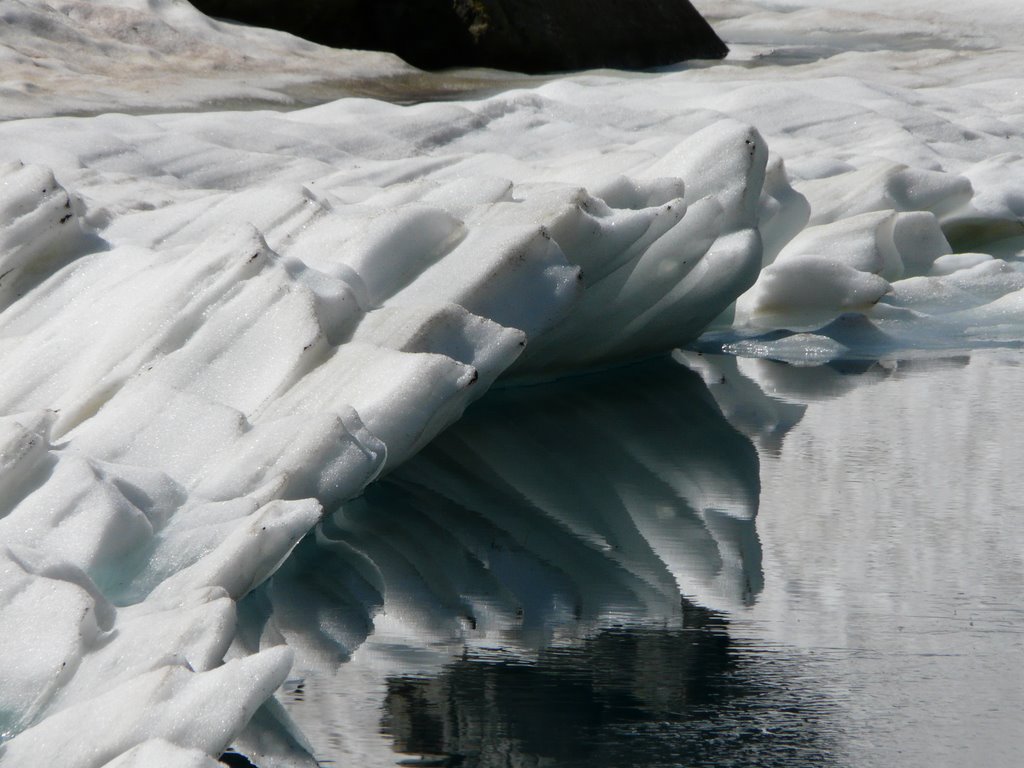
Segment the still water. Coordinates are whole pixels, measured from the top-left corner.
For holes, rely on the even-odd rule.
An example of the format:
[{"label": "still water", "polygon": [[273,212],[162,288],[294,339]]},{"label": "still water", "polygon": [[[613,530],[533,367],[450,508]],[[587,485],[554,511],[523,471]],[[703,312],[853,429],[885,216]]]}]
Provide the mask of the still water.
[{"label": "still water", "polygon": [[279,700],[323,765],[602,766],[1013,766],[1024,764],[1024,372],[1021,352],[988,351],[955,358],[799,368],[771,362],[687,353],[597,376],[493,392],[418,457],[331,516],[244,609],[253,626],[273,625],[297,651],[296,669]]}]

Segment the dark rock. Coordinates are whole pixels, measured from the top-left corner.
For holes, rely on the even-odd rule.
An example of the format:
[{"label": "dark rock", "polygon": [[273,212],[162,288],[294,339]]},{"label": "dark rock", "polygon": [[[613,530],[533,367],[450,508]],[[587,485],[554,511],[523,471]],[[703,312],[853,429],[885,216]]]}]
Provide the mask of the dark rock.
[{"label": "dark rock", "polygon": [[328,46],[392,51],[419,68],[434,69],[455,66],[482,66],[524,72],[546,72],[599,67],[648,68],[694,58],[722,58],[728,49],[688,0],[486,0],[191,0],[197,8],[209,15],[280,29]]}]

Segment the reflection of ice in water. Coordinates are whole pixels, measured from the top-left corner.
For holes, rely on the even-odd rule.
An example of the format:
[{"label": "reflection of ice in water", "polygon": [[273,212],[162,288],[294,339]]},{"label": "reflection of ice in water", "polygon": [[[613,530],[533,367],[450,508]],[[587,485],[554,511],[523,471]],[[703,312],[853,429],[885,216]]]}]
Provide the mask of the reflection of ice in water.
[{"label": "reflection of ice in water", "polygon": [[375,736],[385,680],[437,674],[461,654],[534,668],[546,658],[576,659],[558,674],[580,664],[588,651],[631,626],[653,634],[669,630],[670,639],[651,642],[687,645],[687,637],[673,635],[684,622],[685,604],[737,611],[755,602],[763,584],[760,546],[754,524],[759,495],[758,456],[750,440],[727,423],[700,377],[670,359],[561,383],[493,391],[457,424],[411,461],[328,518],[315,542],[307,541],[245,608],[259,626],[269,621],[297,652],[296,673],[307,675],[300,702],[284,696],[317,750],[364,760],[388,743]]},{"label": "reflection of ice in water", "polygon": [[[1018,640],[1024,617],[1019,602],[1019,585],[1024,582],[1024,526],[1019,514],[1024,443],[1018,412],[1020,352],[1000,350],[936,359],[891,360],[801,368],[765,360],[677,356],[697,365],[723,410],[759,443],[763,483],[758,533],[764,548],[765,587],[752,609],[732,616],[731,635],[739,642],[782,643],[839,688],[835,697],[846,723],[840,750],[852,764],[864,766],[1012,765],[1024,744],[1017,724],[1024,701],[1024,661]],[[802,419],[779,441],[771,441],[771,428],[780,422],[780,407],[745,407],[743,395],[751,387],[771,393],[774,402],[799,411]]]},{"label": "reflection of ice in water", "polygon": [[[325,528],[319,549],[309,545],[264,594],[291,645],[320,651],[299,654],[306,679],[283,699],[320,756],[377,765],[462,754],[465,766],[550,760],[559,765],[709,764],[726,755],[737,765],[936,765],[949,756],[983,755],[989,764],[1010,764],[1021,744],[1015,725],[1022,699],[1017,591],[1023,577],[1019,474],[1007,471],[1024,456],[1016,408],[1018,356],[1004,352],[941,360],[798,368],[768,361],[676,355],[698,369],[707,386],[664,361],[555,387],[496,392],[431,449]],[[533,436],[531,418],[550,419],[558,408],[570,414],[561,435],[588,462],[598,462],[600,494],[575,489],[571,455],[550,455],[511,436]],[[677,577],[695,600],[732,600],[724,617],[678,597]],[[707,514],[728,479],[736,485],[729,514]],[[318,617],[286,628],[288,611],[304,616],[312,604]],[[759,459],[720,412],[761,447]],[[543,478],[554,477],[569,490],[545,493]],[[332,623],[336,630],[330,654],[320,628]],[[602,428],[621,430],[622,440],[599,440]],[[758,530],[737,511],[758,509]],[[744,594],[742,578],[761,578],[763,582]],[[323,593],[312,599],[299,593],[316,583]],[[485,576],[480,582],[464,577],[473,567]],[[413,531],[391,544],[396,529]],[[713,435],[705,446],[693,434]]]},{"label": "reflection of ice in water", "polygon": [[[750,442],[723,419],[699,378],[674,362],[665,360],[573,382],[495,392],[411,462],[332,515],[306,556],[334,569],[345,569],[377,599],[359,603],[368,614],[378,605],[384,616],[407,626],[414,635],[485,637],[510,630],[536,632],[539,641],[628,617],[677,619],[682,594],[704,606],[728,609],[752,603],[761,588],[760,555],[754,523],[759,487],[757,454]],[[292,582],[278,577],[269,592],[271,601]],[[283,571],[304,570],[300,557]]]},{"label": "reflection of ice in water", "polygon": [[1019,637],[1024,621],[1019,589],[1024,580],[1024,518],[1020,516],[1024,479],[1019,471],[1024,454],[1020,411],[1020,353],[1001,351],[943,360],[900,361],[862,376],[841,376],[830,370],[802,372],[772,363],[743,361],[745,370],[783,397],[808,404],[804,419],[791,431],[779,456],[761,456],[764,482],[759,530],[764,543],[766,587],[754,609],[732,627],[735,636],[769,637],[793,646],[825,666],[827,675],[850,686],[848,753],[867,766],[1014,765],[1024,744],[1019,725],[1024,699],[1024,660]]}]

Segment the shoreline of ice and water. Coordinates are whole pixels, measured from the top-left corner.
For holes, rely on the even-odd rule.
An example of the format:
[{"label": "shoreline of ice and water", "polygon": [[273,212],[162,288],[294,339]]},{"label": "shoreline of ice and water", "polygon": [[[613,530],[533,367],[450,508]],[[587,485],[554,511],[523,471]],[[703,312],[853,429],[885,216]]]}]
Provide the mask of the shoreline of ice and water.
[{"label": "shoreline of ice and water", "polygon": [[[8,373],[0,384],[0,620],[7,629],[0,640],[0,762],[27,766],[58,753],[67,765],[208,764],[256,718],[245,738],[303,762],[272,702],[293,661],[283,617],[238,610],[238,602],[275,572],[318,522],[427,445],[501,377],[534,380],[643,358],[701,338],[696,348],[809,365],[845,360],[943,355],[1024,341],[1024,78],[1009,5],[989,0],[987,22],[948,5],[933,13],[920,4],[840,12],[829,3],[719,3],[718,27],[737,50],[734,60],[655,73],[594,72],[533,81],[477,99],[399,104],[349,97],[304,109],[203,111],[224,99],[295,106],[295,93],[334,88],[342,70],[352,87],[390,95],[414,83],[412,97],[509,83],[495,72],[424,76],[385,54],[325,50],[285,35],[215,22],[177,1],[44,4],[12,0],[0,31],[5,73],[0,131],[0,350]],[[673,599],[700,581],[673,551],[663,551],[656,586]],[[363,554],[364,580],[378,567]]]},{"label": "shoreline of ice and water", "polygon": [[[1020,352],[991,349],[953,358],[797,367],[763,359],[687,353],[551,387],[507,388],[470,409],[465,418],[349,509],[333,517],[244,608],[274,615],[300,649],[292,677],[278,698],[324,761],[382,766],[423,761],[492,765],[504,760],[599,766],[680,764],[923,766],[973,760],[1009,765],[1022,744],[1015,726],[1023,691],[1017,661],[1022,611],[1014,591],[1024,572],[1015,465],[1024,453],[1016,409]],[[571,453],[541,439],[537,422],[553,423]]]}]

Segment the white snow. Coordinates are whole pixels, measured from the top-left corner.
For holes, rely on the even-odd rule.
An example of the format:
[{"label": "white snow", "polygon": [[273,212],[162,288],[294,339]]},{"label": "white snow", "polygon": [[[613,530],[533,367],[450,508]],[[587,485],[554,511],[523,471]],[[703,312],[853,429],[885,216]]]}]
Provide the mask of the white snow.
[{"label": "white snow", "polygon": [[[146,763],[204,765],[230,742],[288,674],[291,654],[280,631],[239,622],[235,603],[274,572],[322,516],[419,451],[501,376],[533,380],[646,356],[692,341],[710,325],[702,344],[805,364],[837,358],[1024,341],[1024,77],[1014,4],[987,0],[984,14],[955,3],[708,2],[706,11],[735,49],[731,60],[652,73],[585,72],[475,100],[402,106],[352,97],[297,111],[197,111],[212,103],[291,103],[293,89],[335,80],[382,83],[419,76],[392,56],[328,50],[283,35],[208,20],[183,1],[0,2],[0,360],[0,759],[4,765]],[[656,519],[635,521],[666,567],[652,599],[700,592],[708,602],[736,599],[736,571],[716,583],[660,532]],[[700,510],[709,531],[752,510],[721,511],[700,478],[676,477],[670,483]]]}]

